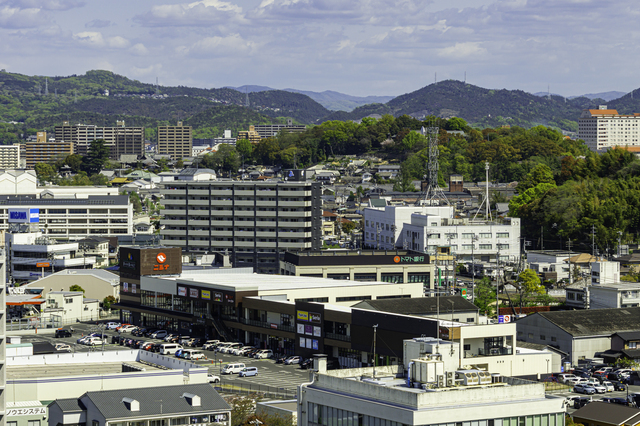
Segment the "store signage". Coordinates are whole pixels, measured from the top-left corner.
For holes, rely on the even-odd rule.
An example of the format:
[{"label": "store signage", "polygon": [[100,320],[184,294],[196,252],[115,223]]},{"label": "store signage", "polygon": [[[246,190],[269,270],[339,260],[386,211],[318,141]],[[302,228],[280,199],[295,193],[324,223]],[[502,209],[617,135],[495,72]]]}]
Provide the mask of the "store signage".
[{"label": "store signage", "polygon": [[181,287],[179,286],[177,290],[178,294],[178,296],[185,296],[185,298],[187,294],[187,290],[186,287]]},{"label": "store signage", "polygon": [[425,256],[394,256],[394,262],[397,263],[424,263],[425,261]]},{"label": "store signage", "polygon": [[309,320],[309,313],[306,311],[297,311],[297,318],[298,320],[307,321]]},{"label": "store signage", "polygon": [[39,415],[46,416],[47,412],[46,411],[46,407],[37,407],[33,408],[16,408],[8,409],[5,416],[18,416]]},{"label": "store signage", "polygon": [[225,296],[225,301],[228,303],[234,303],[234,298],[232,296],[226,295]]},{"label": "store signage", "polygon": [[199,294],[199,290],[198,289],[194,289],[192,288],[189,293],[191,298],[198,298]]},{"label": "store signage", "polygon": [[218,292],[214,293],[214,301],[218,302],[222,302],[222,293],[216,293]]},{"label": "store signage", "polygon": [[206,300],[210,300],[211,298],[211,292],[208,290],[201,290],[201,298]]},{"label": "store signage", "polygon": [[297,310],[297,319],[301,321],[308,321],[318,323],[322,322],[321,321],[321,315],[318,313]]},{"label": "store signage", "polygon": [[50,263],[46,262],[41,262],[43,263],[36,263],[36,267],[41,268],[43,268],[51,266]]},{"label": "store signage", "polygon": [[509,315],[499,315],[499,323],[510,323],[511,321],[511,316]]},{"label": "store signage", "polygon": [[39,223],[39,209],[20,208],[18,209],[9,209],[8,214],[8,223]]},{"label": "store signage", "polygon": [[274,323],[270,323],[270,327],[273,329],[277,329],[278,327],[278,325]]}]

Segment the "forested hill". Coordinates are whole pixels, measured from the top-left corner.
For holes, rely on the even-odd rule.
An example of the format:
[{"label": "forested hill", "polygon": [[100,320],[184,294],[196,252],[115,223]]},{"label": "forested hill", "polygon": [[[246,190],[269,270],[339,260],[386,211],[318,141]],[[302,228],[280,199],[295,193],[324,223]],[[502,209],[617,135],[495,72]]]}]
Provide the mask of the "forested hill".
[{"label": "forested hill", "polygon": [[[182,119],[198,114],[213,106],[226,106],[245,107],[246,95],[230,88],[206,89],[179,86],[175,87],[157,86],[129,79],[108,71],[94,70],[82,75],[74,75],[66,77],[29,76],[4,72],[0,72],[0,119],[6,121],[24,121],[54,114],[92,113],[102,115],[122,115],[143,116],[161,120],[171,120]],[[302,124],[313,124],[328,115],[329,111],[306,95],[284,91],[275,90],[249,94],[250,106],[246,112],[258,112],[264,116],[275,118],[291,118]]]},{"label": "forested hill", "polygon": [[585,97],[569,99],[559,96],[541,97],[519,90],[491,90],[453,80],[448,80],[424,87],[418,90],[395,98],[385,104],[372,104],[357,108],[350,113],[336,112],[329,116],[328,120],[357,120],[372,114],[390,114],[397,117],[405,114],[421,118],[430,115],[447,118],[456,116],[465,119],[470,125],[481,127],[494,127],[502,125],[515,125],[528,128],[541,124],[577,132],[577,121],[582,110],[586,108],[594,108],[604,103],[613,108],[620,104],[620,113],[640,112],[640,94],[633,99],[628,95],[614,101],[606,102],[601,99],[589,99]]}]

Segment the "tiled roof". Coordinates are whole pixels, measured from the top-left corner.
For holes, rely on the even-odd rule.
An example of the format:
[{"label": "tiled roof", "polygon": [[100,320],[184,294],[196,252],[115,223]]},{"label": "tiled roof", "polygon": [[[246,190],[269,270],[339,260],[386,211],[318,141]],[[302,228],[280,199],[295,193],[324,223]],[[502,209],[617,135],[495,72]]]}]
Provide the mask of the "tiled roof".
[{"label": "tiled roof", "polygon": [[604,110],[596,109],[589,109],[589,112],[593,115],[618,115],[618,114],[617,110],[613,109],[602,109]]},{"label": "tiled roof", "polygon": [[572,416],[575,419],[583,419],[610,425],[620,425],[625,424],[634,425],[640,421],[640,410],[638,409],[621,405],[596,401],[588,404],[573,413]]},{"label": "tiled roof", "polygon": [[[409,298],[369,300],[358,303],[351,307],[361,309],[381,311],[409,315],[418,315],[435,314],[437,311],[437,298],[433,297],[422,297],[420,298]],[[466,312],[473,311],[477,312],[479,309],[477,306],[460,296],[440,296],[439,309],[441,313],[451,312],[452,307],[455,312]]]}]

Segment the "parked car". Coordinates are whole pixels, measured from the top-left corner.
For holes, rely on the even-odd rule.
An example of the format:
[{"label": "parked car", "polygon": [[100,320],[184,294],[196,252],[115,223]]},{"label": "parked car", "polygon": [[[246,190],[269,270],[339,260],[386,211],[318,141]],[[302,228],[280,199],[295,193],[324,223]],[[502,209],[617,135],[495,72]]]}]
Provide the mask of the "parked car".
[{"label": "parked car", "polygon": [[57,329],[55,332],[55,338],[61,338],[68,337],[72,337],[72,334],[70,330],[60,328],[62,329]]},{"label": "parked car", "polygon": [[114,330],[118,328],[122,324],[115,322],[107,322],[105,325],[107,329]]},{"label": "parked car", "polygon": [[570,380],[578,378],[573,374],[565,373],[559,375],[559,379],[561,383],[568,383],[569,379]]},{"label": "parked car", "polygon": [[591,402],[592,402],[592,397],[590,396],[571,396],[566,398],[567,402],[567,405],[573,408],[578,409]]},{"label": "parked car", "polygon": [[185,346],[187,342],[192,338],[189,336],[183,335],[185,336],[180,336],[178,343],[184,346]]},{"label": "parked car", "polygon": [[201,351],[196,349],[190,349],[189,352],[187,359],[192,360],[194,360],[207,359],[206,355]]},{"label": "parked car", "polygon": [[259,359],[265,359],[272,358],[273,356],[273,351],[269,349],[265,349],[261,350],[254,355],[254,358]]},{"label": "parked car", "polygon": [[136,329],[136,327],[132,325],[128,324],[129,325],[123,325],[119,328],[117,330],[118,332],[123,333],[129,333]]},{"label": "parked car", "polygon": [[71,348],[70,345],[61,343],[57,343],[54,348],[58,352],[71,352]]},{"label": "parked car", "polygon": [[626,385],[618,381],[614,382],[612,382],[615,391],[626,391],[627,388]]},{"label": "parked car", "polygon": [[301,369],[308,369],[312,368],[313,364],[313,360],[311,359],[304,359],[299,365]]},{"label": "parked car", "polygon": [[220,381],[220,377],[211,373],[210,372],[207,376],[208,378],[208,382],[211,383],[219,383]]},{"label": "parked car", "polygon": [[195,337],[197,338],[192,338],[189,344],[189,346],[194,347],[199,347],[203,345],[205,340],[203,339],[205,338]]},{"label": "parked car", "polygon": [[162,339],[167,336],[168,332],[165,330],[157,330],[149,336],[155,339]]},{"label": "parked car", "polygon": [[258,368],[256,367],[246,367],[238,373],[239,377],[244,377],[257,376],[258,374]]},{"label": "parked car", "polygon": [[283,364],[284,362],[288,357],[283,355],[279,355],[274,357],[276,365],[277,364]]},{"label": "parked car", "polygon": [[603,381],[601,385],[605,388],[607,392],[613,392],[615,389],[614,385],[609,381]]},{"label": "parked car", "polygon": [[601,398],[600,401],[603,402],[616,404],[623,405],[628,405],[627,401],[623,398],[619,397],[618,398],[612,397],[604,397],[606,398]]},{"label": "parked car", "polygon": [[285,366],[286,365],[300,364],[302,361],[302,357],[298,356],[289,356],[284,362]]},{"label": "parked car", "polygon": [[101,345],[103,344],[103,340],[102,340],[98,337],[91,337],[86,340],[85,344],[89,346],[96,346]]},{"label": "parked car", "polygon": [[214,350],[217,344],[221,343],[220,342],[219,340],[207,340],[203,345],[202,349],[205,350]]},{"label": "parked car", "polygon": [[589,395],[594,394],[596,393],[596,389],[592,386],[587,384],[576,384],[573,389],[575,393],[581,393]]},{"label": "parked car", "polygon": [[594,384],[590,385],[596,390],[596,393],[601,393],[603,394],[607,392],[607,388],[604,386],[600,384],[592,385]]}]

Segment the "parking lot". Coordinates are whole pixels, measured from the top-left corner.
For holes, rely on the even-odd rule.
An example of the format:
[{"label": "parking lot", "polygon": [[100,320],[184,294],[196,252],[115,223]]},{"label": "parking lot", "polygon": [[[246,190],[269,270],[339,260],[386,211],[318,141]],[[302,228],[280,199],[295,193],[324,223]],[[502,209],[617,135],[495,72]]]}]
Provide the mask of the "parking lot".
[{"label": "parking lot", "polygon": [[[300,369],[298,365],[288,365],[276,364],[274,360],[268,359],[256,359],[228,354],[218,354],[213,351],[202,350],[208,359],[203,360],[191,361],[197,364],[209,367],[209,372],[218,375],[221,379],[221,384],[226,386],[235,385],[239,387],[248,388],[252,386],[260,385],[290,391],[294,391],[299,384],[308,381],[309,377],[308,371]],[[55,338],[53,333],[42,333],[35,335],[22,336],[22,343],[29,343],[46,341],[52,344],[59,343],[69,344],[72,352],[105,351],[124,349],[129,351],[128,347],[111,343],[111,337],[119,334],[114,330],[104,330],[105,342],[103,346],[93,347],[75,343],[77,339],[93,332],[101,332],[102,328],[95,324],[78,323],[73,325],[74,332],[72,337]],[[243,362],[247,366],[255,366],[259,370],[257,376],[242,378],[236,374],[228,375],[223,375],[219,373],[226,364]],[[165,343],[161,340],[144,337],[131,337],[137,339],[157,343]],[[122,334],[129,337],[129,333]],[[69,325],[63,328],[70,329]]]}]

